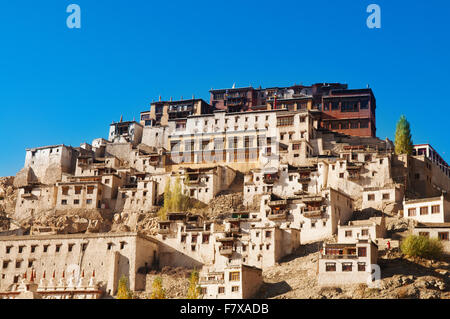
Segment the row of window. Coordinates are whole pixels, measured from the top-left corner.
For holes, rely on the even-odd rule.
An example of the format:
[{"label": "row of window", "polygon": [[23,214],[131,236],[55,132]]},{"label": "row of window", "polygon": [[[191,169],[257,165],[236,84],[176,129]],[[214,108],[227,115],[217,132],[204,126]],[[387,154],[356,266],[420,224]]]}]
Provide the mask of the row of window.
[{"label": "row of window", "polygon": [[[449,239],[449,232],[438,232],[438,238],[439,240],[448,241]],[[421,236],[429,238],[430,234],[429,232],[419,232],[419,236]]]},{"label": "row of window", "polygon": [[[221,294],[225,294],[225,287],[221,286],[219,287],[218,288],[218,293]],[[240,289],[239,286],[232,286],[232,292],[234,293],[239,292]],[[203,295],[207,295],[208,289],[207,291],[207,287],[202,287],[201,290],[201,294]]]},{"label": "row of window", "polygon": [[[42,253],[46,253],[50,252],[50,247],[53,245],[48,244],[44,244],[42,247]],[[20,254],[25,253],[28,247],[24,245],[17,246],[18,250],[19,255]],[[33,245],[29,246],[30,249],[30,253],[37,253],[40,246],[38,245]],[[58,253],[62,251],[63,244],[57,244],[56,243],[54,253]],[[76,244],[74,243],[70,243],[68,244],[67,245],[67,252],[71,252],[73,251]],[[14,247],[14,246],[10,245],[5,247],[5,253],[7,254],[11,254]],[[84,251],[87,249],[88,243],[81,243],[80,246],[81,250]],[[123,242],[120,242],[120,249],[124,249],[127,243],[125,241],[121,241]],[[114,243],[108,243],[107,246],[107,250],[111,250],[114,245]]]},{"label": "row of window", "polygon": [[336,122],[338,121],[327,122],[323,122],[322,126],[327,129],[336,130],[357,129],[368,128],[369,126],[369,121],[367,120],[362,120],[358,121],[342,121]]},{"label": "row of window", "polygon": [[[342,263],[341,266],[341,271],[344,272],[352,272],[353,270],[353,263]],[[326,265],[326,272],[336,272],[337,270],[336,263],[331,262],[327,262]],[[366,271],[366,263],[362,262],[358,262],[357,265],[357,271],[362,272]]]},{"label": "row of window", "polygon": [[[425,215],[429,215],[430,211],[429,207],[427,206],[423,206],[425,207],[420,207],[420,214],[421,216]],[[431,206],[431,214],[439,214],[440,212],[440,205],[435,205]],[[417,216],[417,208],[409,208],[408,211],[408,215],[409,217],[413,216]]]},{"label": "row of window", "polygon": [[[388,193],[383,193],[382,196],[382,200],[390,200],[390,194]],[[367,200],[370,201],[375,201],[375,194],[368,194],[367,196]]]}]

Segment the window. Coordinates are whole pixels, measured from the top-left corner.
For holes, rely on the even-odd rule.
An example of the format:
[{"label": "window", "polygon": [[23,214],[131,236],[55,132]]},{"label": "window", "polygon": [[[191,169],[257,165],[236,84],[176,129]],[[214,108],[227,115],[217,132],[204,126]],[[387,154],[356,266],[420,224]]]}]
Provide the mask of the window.
[{"label": "window", "polygon": [[63,205],[67,205],[67,200],[62,200],[61,203]]},{"label": "window", "polygon": [[32,268],[33,266],[34,260],[28,260],[28,268]]},{"label": "window", "polygon": [[16,263],[16,268],[21,268],[22,262],[21,260],[17,260]]},{"label": "window", "polygon": [[385,200],[389,200],[390,198],[390,194],[388,193],[386,193],[382,195],[382,199]]},{"label": "window", "polygon": [[440,212],[440,205],[433,205],[431,208],[432,214],[439,214]]},{"label": "window", "polygon": [[31,248],[31,253],[34,253],[36,251],[37,245],[32,245]]},{"label": "window", "polygon": [[6,254],[9,254],[10,253],[13,246],[7,246],[6,249]]},{"label": "window", "polygon": [[366,269],[366,264],[362,262],[358,262],[358,271],[364,272]]},{"label": "window", "polygon": [[44,245],[43,247],[43,251],[44,253],[48,252],[48,249],[50,245],[46,244],[48,245]]},{"label": "window", "polygon": [[339,176],[340,178],[344,178],[344,173],[340,173]]},{"label": "window", "polygon": [[266,231],[266,238],[271,238],[271,231]]},{"label": "window", "polygon": [[230,272],[230,279],[228,280],[233,281],[239,281],[240,279],[240,272]]},{"label": "window", "polygon": [[439,240],[448,241],[449,239],[449,232],[439,232],[438,234],[438,238]]},{"label": "window", "polygon": [[121,250],[125,248],[126,242],[120,242],[120,248]]},{"label": "window", "polygon": [[94,187],[92,186],[88,186],[87,189],[87,194],[93,194],[94,192]]},{"label": "window", "polygon": [[408,216],[416,216],[416,208],[409,208],[408,211]]},{"label": "window", "polygon": [[419,236],[425,237],[429,238],[429,232],[419,232]]},{"label": "window", "polygon": [[361,257],[367,257],[367,248],[365,247],[358,247],[358,256]]},{"label": "window", "polygon": [[23,253],[23,251],[25,247],[26,246],[19,246],[18,252],[21,253]]},{"label": "window", "polygon": [[428,213],[428,207],[421,207],[420,210],[420,215],[427,215]]},{"label": "window", "polygon": [[62,187],[62,195],[68,195],[69,189],[69,187]]},{"label": "window", "polygon": [[332,272],[336,271],[336,263],[326,263],[326,272]]},{"label": "window", "polygon": [[207,287],[202,287],[201,289],[201,293],[202,295],[206,295],[207,293]]},{"label": "window", "polygon": [[74,200],[74,205],[79,205],[80,203],[81,202],[77,199]]},{"label": "window", "polygon": [[364,236],[368,236],[369,234],[369,230],[367,229],[362,229],[361,233],[363,237]]},{"label": "window", "polygon": [[349,231],[345,231],[345,237],[352,237],[352,231],[351,230]]},{"label": "window", "polygon": [[77,195],[81,194],[82,187],[80,186],[76,186],[75,189],[75,194]]},{"label": "window", "polygon": [[86,202],[87,206],[88,205],[92,204],[92,199],[87,199]]},{"label": "window", "polygon": [[218,290],[219,295],[220,294],[224,294],[225,292],[225,287],[219,287]]},{"label": "window", "polygon": [[232,292],[239,292],[239,286],[233,286],[232,288]]},{"label": "window", "polygon": [[311,228],[315,228],[316,226],[316,222],[311,222]]},{"label": "window", "polygon": [[375,194],[368,194],[368,201],[374,201],[375,199]]},{"label": "window", "polygon": [[7,269],[9,265],[9,263],[11,261],[3,261],[3,269]]},{"label": "window", "polygon": [[73,250],[73,248],[75,244],[71,243],[73,244],[69,244],[68,247],[68,252],[72,252]]},{"label": "window", "polygon": [[56,251],[57,253],[60,252],[61,248],[61,246],[63,245],[60,244],[56,245],[55,253]]},{"label": "window", "polygon": [[87,248],[88,244],[87,243],[83,243],[82,246],[82,251],[85,251]]},{"label": "window", "polygon": [[293,115],[288,117],[281,117],[277,118],[277,126],[286,126],[293,125],[294,119]]},{"label": "window", "polygon": [[351,272],[352,270],[352,263],[343,263],[342,266],[342,271],[345,272]]}]

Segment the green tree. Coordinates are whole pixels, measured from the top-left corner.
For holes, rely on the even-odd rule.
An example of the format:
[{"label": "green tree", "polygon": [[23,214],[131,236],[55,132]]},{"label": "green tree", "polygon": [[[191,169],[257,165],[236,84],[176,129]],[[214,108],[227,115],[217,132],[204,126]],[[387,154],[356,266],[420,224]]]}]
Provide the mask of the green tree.
[{"label": "green tree", "polygon": [[397,155],[402,154],[406,154],[411,155],[413,150],[413,145],[410,128],[410,125],[405,116],[403,114],[397,123],[395,137],[395,152]]},{"label": "green tree", "polygon": [[124,275],[120,278],[118,286],[117,299],[132,299],[133,297],[132,293],[128,287],[128,278]]},{"label": "green tree", "polygon": [[199,272],[195,269],[194,269],[191,274],[189,282],[189,286],[187,295],[187,299],[199,299],[201,295],[201,289],[198,283],[199,283]]},{"label": "green tree", "polygon": [[166,299],[166,294],[165,289],[163,289],[162,277],[156,277],[153,282],[152,287],[152,293],[150,298],[153,299]]},{"label": "green tree", "polygon": [[406,255],[413,257],[420,257],[430,259],[438,259],[442,256],[443,252],[443,246],[441,242],[437,239],[430,239],[424,236],[419,236],[411,235],[402,241],[401,246],[401,251]]},{"label": "green tree", "polygon": [[174,185],[171,185],[170,181],[167,181],[165,188],[164,195],[164,206],[160,209],[158,213],[161,220],[167,220],[167,212],[183,212],[187,211],[191,208],[190,199],[184,192],[183,194],[183,189],[180,178],[178,176],[175,181]]}]

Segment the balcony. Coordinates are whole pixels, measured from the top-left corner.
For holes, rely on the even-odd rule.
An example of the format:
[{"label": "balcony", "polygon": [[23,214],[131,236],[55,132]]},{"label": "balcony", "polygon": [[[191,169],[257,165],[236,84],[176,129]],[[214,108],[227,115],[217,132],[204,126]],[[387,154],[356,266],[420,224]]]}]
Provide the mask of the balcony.
[{"label": "balcony", "polygon": [[199,282],[200,285],[204,285],[217,284],[223,284],[225,283],[224,279],[216,279],[212,280],[211,278],[211,280],[206,278],[202,279],[200,279]]},{"label": "balcony", "polygon": [[323,200],[324,199],[320,196],[306,196],[302,198],[302,202],[305,203],[321,203]]},{"label": "balcony", "polygon": [[323,212],[320,210],[315,210],[313,211],[305,211],[303,214],[304,217],[309,218],[320,218],[322,216]]},{"label": "balcony", "polygon": [[27,199],[33,198],[35,196],[31,193],[25,193],[21,195],[22,198]]},{"label": "balcony", "polygon": [[222,255],[227,256],[232,255],[233,251],[233,248],[229,246],[221,246],[219,249],[219,253]]},{"label": "balcony", "polygon": [[270,220],[285,220],[287,216],[287,211],[283,210],[281,211],[276,211],[268,215],[267,218]]},{"label": "balcony", "polygon": [[358,256],[355,254],[347,255],[349,254],[332,255],[328,255],[322,254],[321,257],[321,259],[358,259]]},{"label": "balcony", "polygon": [[283,206],[287,205],[287,200],[273,200],[275,201],[270,201],[268,204],[268,206],[273,207],[279,206]]}]

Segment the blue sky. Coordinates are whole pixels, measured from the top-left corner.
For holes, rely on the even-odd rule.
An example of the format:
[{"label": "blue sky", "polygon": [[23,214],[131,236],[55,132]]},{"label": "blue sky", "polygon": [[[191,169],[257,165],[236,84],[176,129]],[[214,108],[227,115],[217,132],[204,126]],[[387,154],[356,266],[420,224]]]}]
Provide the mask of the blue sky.
[{"label": "blue sky", "polygon": [[[209,89],[230,87],[234,82],[238,86],[287,86],[295,83],[340,82],[348,83],[350,88],[362,88],[370,85],[377,99],[377,137],[393,139],[396,121],[402,113],[410,120],[414,143],[431,143],[446,160],[450,161],[450,146],[448,140],[448,100],[450,65],[448,40],[450,7],[449,1],[358,1],[354,0],[290,1],[236,1],[202,1],[46,0],[42,1],[20,0],[0,2],[0,118],[3,135],[0,141],[0,176],[13,175],[23,166],[26,148],[64,143],[75,146],[98,137],[106,137],[109,124],[123,115],[125,120],[138,119],[141,111],[149,109],[149,103],[160,95],[165,99],[196,96],[209,100]],[[68,29],[66,25],[66,6],[76,2],[81,8],[82,29]],[[381,5],[382,29],[368,29],[366,7],[372,3]]]}]

